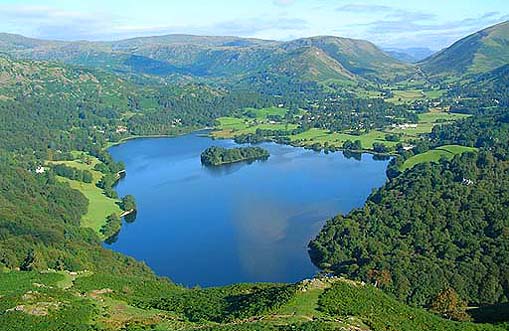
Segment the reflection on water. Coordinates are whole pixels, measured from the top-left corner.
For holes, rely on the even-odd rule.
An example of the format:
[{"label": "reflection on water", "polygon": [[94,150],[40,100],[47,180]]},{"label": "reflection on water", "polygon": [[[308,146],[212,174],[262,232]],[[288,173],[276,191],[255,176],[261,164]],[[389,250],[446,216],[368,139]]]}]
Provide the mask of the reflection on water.
[{"label": "reflection on water", "polygon": [[272,153],[267,161],[244,162],[220,167],[207,168],[201,165],[200,152],[213,145],[231,147],[235,144],[227,140],[215,141],[194,134],[181,137],[133,140],[110,150],[115,159],[125,161],[127,175],[116,187],[119,195],[134,194],[139,205],[135,223],[131,218],[108,247],[144,261],[160,275],[168,276],[178,283],[189,285],[211,286],[242,282],[270,281],[275,282],[293,282],[313,275],[316,271],[307,254],[307,243],[316,235],[326,219],[338,213],[345,213],[355,207],[361,206],[374,187],[381,186],[385,180],[386,161],[375,161],[372,156],[359,154],[349,160],[340,153],[326,154],[303,149],[269,143],[261,145]]}]

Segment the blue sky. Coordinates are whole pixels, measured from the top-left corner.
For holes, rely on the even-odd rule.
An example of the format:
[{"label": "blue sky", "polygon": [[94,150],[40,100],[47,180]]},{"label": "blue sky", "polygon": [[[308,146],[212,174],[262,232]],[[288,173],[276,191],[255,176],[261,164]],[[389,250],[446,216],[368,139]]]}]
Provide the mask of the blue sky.
[{"label": "blue sky", "polygon": [[0,0],[0,32],[16,33],[37,38],[71,40],[110,40],[141,36],[181,33],[207,35],[230,35],[282,40],[286,40],[317,35],[332,35],[369,40],[383,47],[428,47],[436,50],[447,46],[459,38],[498,22],[509,20],[509,0],[367,0],[361,1],[335,0],[133,0]]}]

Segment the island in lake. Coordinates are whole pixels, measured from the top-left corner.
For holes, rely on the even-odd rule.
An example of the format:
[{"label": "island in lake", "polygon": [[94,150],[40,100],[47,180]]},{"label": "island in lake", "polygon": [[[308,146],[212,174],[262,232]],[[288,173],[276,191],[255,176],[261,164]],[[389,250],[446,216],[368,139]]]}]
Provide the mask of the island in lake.
[{"label": "island in lake", "polygon": [[269,158],[270,154],[268,151],[260,147],[246,147],[232,148],[228,149],[223,147],[213,146],[208,148],[201,153],[201,161],[203,165],[208,166],[217,166],[239,162],[243,161],[258,160],[265,160]]}]

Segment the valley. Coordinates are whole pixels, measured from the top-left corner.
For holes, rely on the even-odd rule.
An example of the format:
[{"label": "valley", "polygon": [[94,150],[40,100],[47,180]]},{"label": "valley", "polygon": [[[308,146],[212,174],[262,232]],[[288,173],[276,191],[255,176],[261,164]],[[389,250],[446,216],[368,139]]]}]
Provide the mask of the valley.
[{"label": "valley", "polygon": [[[150,330],[398,330],[508,330],[509,221],[506,208],[509,204],[508,23],[500,23],[468,36],[424,59],[400,61],[366,40],[328,36],[310,37],[284,41],[234,37],[171,35],[110,41],[58,41],[29,38],[14,34],[0,34],[0,330],[38,330],[129,331]],[[212,145],[239,152],[217,161],[218,167],[202,166],[200,154]],[[269,158],[259,162],[239,149],[271,153]]]}]

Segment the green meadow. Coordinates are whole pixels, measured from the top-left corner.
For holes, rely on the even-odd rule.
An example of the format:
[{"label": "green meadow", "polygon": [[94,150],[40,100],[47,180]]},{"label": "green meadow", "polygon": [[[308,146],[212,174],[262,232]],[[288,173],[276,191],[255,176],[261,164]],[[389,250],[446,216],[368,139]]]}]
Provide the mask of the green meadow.
[{"label": "green meadow", "polygon": [[119,205],[120,200],[112,199],[106,196],[101,188],[97,187],[96,185],[101,179],[103,175],[101,172],[94,170],[94,166],[101,161],[96,158],[87,156],[87,162],[78,159],[71,161],[52,161],[51,164],[61,164],[81,170],[87,170],[91,172],[93,176],[93,180],[92,183],[86,183],[58,176],[58,179],[63,182],[67,182],[72,188],[80,191],[88,200],[88,212],[82,217],[81,224],[84,227],[93,229],[95,231],[101,236],[100,229],[105,223],[108,216],[112,214],[121,215],[122,211]]},{"label": "green meadow", "polygon": [[[360,140],[364,150],[371,151],[374,143],[380,143],[390,147],[394,147],[400,142],[407,143],[423,134],[430,133],[434,126],[441,124],[449,124],[461,119],[468,117],[469,115],[451,113],[447,112],[431,112],[418,115],[419,119],[417,125],[403,128],[397,127],[388,127],[383,129],[373,130],[363,134],[358,135],[347,132],[333,132],[324,129],[312,128],[304,132],[296,134],[287,134],[293,145],[306,147],[310,147],[317,144],[338,148],[342,147],[345,141],[353,141]],[[271,107],[273,108],[255,109],[247,109],[244,117],[222,117],[217,120],[217,125],[211,136],[218,139],[233,138],[240,135],[255,133],[257,129],[268,130],[281,130],[290,131],[297,128],[299,125],[286,123],[284,121],[278,122],[272,121],[267,118],[272,115],[277,115],[282,117],[286,114],[287,110],[283,108]],[[400,136],[400,141],[390,141],[385,138],[390,134],[396,134]],[[413,93],[407,91],[408,97],[415,96],[417,92]]]},{"label": "green meadow", "polygon": [[468,147],[457,145],[445,145],[421,154],[416,155],[412,157],[405,161],[401,168],[402,171],[412,168],[418,164],[430,162],[439,162],[443,158],[450,160],[456,155],[461,154],[467,152],[474,152],[478,150],[476,148]]}]

